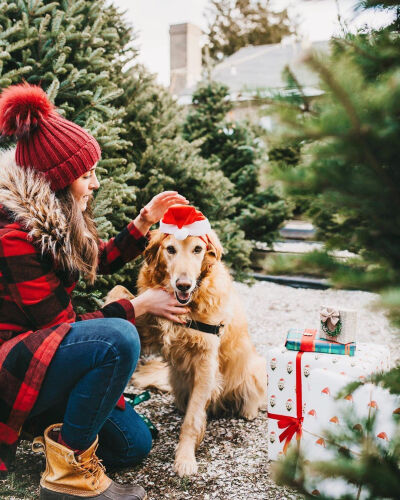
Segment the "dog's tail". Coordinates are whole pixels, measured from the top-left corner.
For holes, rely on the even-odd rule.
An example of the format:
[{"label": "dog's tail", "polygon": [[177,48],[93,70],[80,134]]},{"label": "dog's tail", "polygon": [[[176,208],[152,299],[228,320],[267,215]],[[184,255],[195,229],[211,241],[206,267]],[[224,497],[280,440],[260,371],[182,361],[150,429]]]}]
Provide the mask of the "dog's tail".
[{"label": "dog's tail", "polygon": [[132,377],[132,381],[135,386],[140,389],[154,388],[164,392],[171,392],[172,389],[169,383],[169,368],[167,363],[160,357],[156,357],[148,360],[141,360],[138,365],[137,368]]}]

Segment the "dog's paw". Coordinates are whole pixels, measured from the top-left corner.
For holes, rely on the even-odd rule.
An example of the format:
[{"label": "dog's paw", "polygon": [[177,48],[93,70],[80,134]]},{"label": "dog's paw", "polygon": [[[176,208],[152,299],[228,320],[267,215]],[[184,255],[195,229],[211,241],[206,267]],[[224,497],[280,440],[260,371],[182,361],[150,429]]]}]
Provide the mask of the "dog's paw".
[{"label": "dog's paw", "polygon": [[258,408],[254,410],[243,410],[242,415],[243,418],[250,421],[255,419],[258,415]]},{"label": "dog's paw", "polygon": [[264,403],[260,405],[259,410],[262,412],[267,412],[268,408],[268,403],[266,400]]},{"label": "dog's paw", "polygon": [[187,458],[176,458],[175,461],[174,466],[174,470],[180,477],[193,475],[197,473],[198,469],[197,463],[195,458],[185,457]]},{"label": "dog's paw", "polygon": [[134,296],[128,289],[121,285],[116,285],[113,289],[109,291],[105,298],[104,302],[104,306],[112,302],[116,301],[120,299],[125,298],[130,300],[134,298]]}]

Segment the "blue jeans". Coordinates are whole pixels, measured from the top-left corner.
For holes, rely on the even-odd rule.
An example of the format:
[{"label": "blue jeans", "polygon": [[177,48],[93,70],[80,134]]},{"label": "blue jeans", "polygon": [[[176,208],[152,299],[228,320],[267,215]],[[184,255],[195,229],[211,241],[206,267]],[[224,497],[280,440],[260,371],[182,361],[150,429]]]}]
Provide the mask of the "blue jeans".
[{"label": "blue jeans", "polygon": [[152,440],[149,429],[137,413],[127,403],[125,411],[114,407],[135,369],[140,352],[140,342],[136,328],[128,321],[118,318],[103,318],[83,321],[72,324],[71,330],[62,341],[52,360],[47,372],[37,400],[30,416],[47,424],[63,422],[62,436],[64,440],[72,449],[86,450],[99,434],[99,446],[97,453],[108,469],[114,470],[137,463],[147,456],[151,448]]}]

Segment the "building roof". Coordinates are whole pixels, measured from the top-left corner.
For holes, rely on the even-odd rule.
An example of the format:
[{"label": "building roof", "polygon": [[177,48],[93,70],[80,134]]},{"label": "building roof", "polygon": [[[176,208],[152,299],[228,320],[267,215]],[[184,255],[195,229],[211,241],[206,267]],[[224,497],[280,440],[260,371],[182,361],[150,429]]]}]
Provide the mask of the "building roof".
[{"label": "building roof", "polygon": [[[302,42],[290,42],[257,46],[248,46],[241,49],[215,66],[212,71],[212,79],[227,85],[230,89],[231,99],[236,100],[246,100],[258,93],[287,88],[287,84],[281,76],[286,65],[290,67],[304,88],[307,95],[317,95],[321,93],[318,87],[318,78],[301,61],[308,49],[319,52],[326,52],[330,49],[328,41],[310,43],[306,49]],[[183,104],[191,97],[194,87],[184,89],[178,100]]]}]

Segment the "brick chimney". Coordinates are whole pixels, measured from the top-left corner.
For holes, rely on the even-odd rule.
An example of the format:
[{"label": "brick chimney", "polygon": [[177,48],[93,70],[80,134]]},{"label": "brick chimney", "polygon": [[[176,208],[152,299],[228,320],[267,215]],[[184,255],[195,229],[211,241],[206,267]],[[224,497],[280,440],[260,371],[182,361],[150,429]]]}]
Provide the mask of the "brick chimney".
[{"label": "brick chimney", "polygon": [[202,62],[202,58],[200,42],[202,31],[198,26],[189,23],[170,25],[170,92],[174,95],[179,95],[184,89],[197,83],[201,78]]}]

